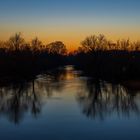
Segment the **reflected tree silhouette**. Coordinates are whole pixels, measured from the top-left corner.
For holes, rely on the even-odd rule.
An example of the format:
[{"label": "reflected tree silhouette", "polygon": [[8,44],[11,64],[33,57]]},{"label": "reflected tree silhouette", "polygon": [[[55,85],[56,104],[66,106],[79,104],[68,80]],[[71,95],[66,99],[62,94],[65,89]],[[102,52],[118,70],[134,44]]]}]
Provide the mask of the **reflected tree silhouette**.
[{"label": "reflected tree silhouette", "polygon": [[[48,97],[49,99],[53,94],[54,91],[60,92],[60,94],[64,86],[60,81],[65,79],[66,71],[64,70],[58,71],[60,70],[57,71],[49,72],[49,74],[43,74],[39,76],[28,81],[27,81],[24,79],[20,79],[20,77],[17,81],[19,82],[15,82],[12,78],[12,81],[10,78],[10,83],[7,84],[2,82],[2,79],[0,85],[0,116],[4,115],[6,117],[12,122],[13,122],[16,124],[18,124],[23,120],[25,113],[30,112],[36,119],[40,113],[44,103],[45,102],[46,102]],[[56,83],[58,84],[53,84]]]},{"label": "reflected tree silhouette", "polygon": [[[40,112],[41,104],[38,95],[36,95],[33,85],[31,85],[27,83],[18,83],[18,84],[10,86],[11,87],[3,87],[1,88],[0,97],[1,104],[0,105],[0,114],[8,115],[9,120],[12,121],[17,124],[21,121],[24,116],[24,113],[28,111],[30,109],[32,110],[32,114],[35,116]],[[32,90],[31,91],[31,86],[34,89]]]},{"label": "reflected tree silhouette", "polygon": [[119,84],[114,84],[105,82],[98,79],[92,79],[86,80],[82,79],[80,75],[77,75],[75,71],[72,66],[63,68],[57,69],[51,71],[47,71],[46,73],[38,75],[28,79],[19,78],[15,80],[10,78],[9,82],[4,80],[0,80],[0,116],[4,116],[6,118],[10,121],[16,124],[20,124],[26,116],[27,113],[31,113],[34,118],[38,118],[41,112],[44,105],[48,100],[50,98],[55,94],[60,94],[66,88],[65,86],[69,84],[68,80],[71,78],[74,79],[75,77],[78,78],[78,88],[77,85],[75,89],[79,91],[76,98],[82,109],[83,114],[84,114],[88,117],[95,119],[99,119],[104,120],[108,116],[114,113],[120,116],[124,116],[128,117],[133,114],[139,115],[140,109],[138,105],[139,95],[136,91],[132,93],[129,89]]},{"label": "reflected tree silhouette", "polygon": [[88,117],[95,119],[99,119],[103,120],[108,116],[114,114],[112,113],[117,113],[118,116],[122,116],[129,117],[134,113],[137,115],[139,115],[140,113],[140,109],[136,101],[138,94],[131,94],[129,90],[121,85],[117,84],[105,83],[107,82],[102,81],[95,79],[97,80],[88,80],[86,84],[86,87],[84,91],[83,90],[78,93],[77,98],[78,102],[79,102],[82,109],[82,112]]}]

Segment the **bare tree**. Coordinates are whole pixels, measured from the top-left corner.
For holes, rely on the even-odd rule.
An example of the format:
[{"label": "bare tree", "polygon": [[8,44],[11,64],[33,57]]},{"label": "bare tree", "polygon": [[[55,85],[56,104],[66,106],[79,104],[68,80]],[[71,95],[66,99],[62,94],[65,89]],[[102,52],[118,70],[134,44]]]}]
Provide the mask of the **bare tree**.
[{"label": "bare tree", "polygon": [[131,44],[129,39],[125,40],[125,39],[121,40],[118,40],[117,43],[117,50],[131,50]]},{"label": "bare tree", "polygon": [[92,36],[87,37],[84,41],[81,42],[82,47],[86,52],[91,51],[95,51],[96,50],[97,42],[97,37],[94,35]]},{"label": "bare tree", "polygon": [[39,50],[41,48],[42,44],[42,43],[37,37],[35,38],[31,41],[31,46],[33,50],[34,51]]},{"label": "bare tree", "polygon": [[86,51],[84,52],[88,52],[92,51],[92,52],[100,50],[104,50],[108,48],[109,48],[109,42],[104,35],[95,36],[97,35],[93,35],[88,37],[83,41],[81,42],[82,48]]},{"label": "bare tree", "polygon": [[14,36],[10,37],[9,42],[8,40],[9,46],[10,48],[14,50],[19,50],[23,48],[21,47],[23,47],[25,42],[21,35],[21,33],[16,33]]},{"label": "bare tree", "polygon": [[135,51],[139,51],[140,49],[140,41],[136,41],[138,42],[133,42],[131,45],[131,50]]}]

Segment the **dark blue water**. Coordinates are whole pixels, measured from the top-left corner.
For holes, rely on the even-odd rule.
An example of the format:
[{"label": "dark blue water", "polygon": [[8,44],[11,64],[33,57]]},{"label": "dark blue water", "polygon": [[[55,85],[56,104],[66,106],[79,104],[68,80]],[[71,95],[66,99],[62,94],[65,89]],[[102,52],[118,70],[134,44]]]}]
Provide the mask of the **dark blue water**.
[{"label": "dark blue water", "polygon": [[140,93],[137,87],[133,86],[137,84],[133,84],[131,88],[131,83],[123,85],[124,84],[114,84],[108,83],[104,81],[96,80],[86,76],[82,76],[80,71],[76,71],[72,66],[66,66],[55,71],[51,71],[41,75],[36,76],[36,79],[30,82],[24,83],[20,83],[16,85],[1,86],[0,91],[0,139],[3,140],[20,140],[24,139],[29,140],[48,140],[94,140],[92,139],[101,140],[117,140],[119,139],[136,140],[140,139]]}]

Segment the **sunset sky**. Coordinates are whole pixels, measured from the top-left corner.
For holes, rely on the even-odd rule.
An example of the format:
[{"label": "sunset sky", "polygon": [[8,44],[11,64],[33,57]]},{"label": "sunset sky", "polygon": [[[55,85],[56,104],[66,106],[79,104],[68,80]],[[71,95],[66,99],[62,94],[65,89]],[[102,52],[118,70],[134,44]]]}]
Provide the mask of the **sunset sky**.
[{"label": "sunset sky", "polygon": [[61,40],[66,44],[69,49],[72,49],[78,47],[80,43],[87,35],[96,34],[105,34],[109,39],[114,40],[122,38],[129,38],[132,40],[140,40],[140,0],[0,0],[0,40],[5,40],[9,38],[13,34],[16,32],[21,32],[25,38],[25,39],[29,41],[36,36],[45,43],[48,43],[54,41]]}]

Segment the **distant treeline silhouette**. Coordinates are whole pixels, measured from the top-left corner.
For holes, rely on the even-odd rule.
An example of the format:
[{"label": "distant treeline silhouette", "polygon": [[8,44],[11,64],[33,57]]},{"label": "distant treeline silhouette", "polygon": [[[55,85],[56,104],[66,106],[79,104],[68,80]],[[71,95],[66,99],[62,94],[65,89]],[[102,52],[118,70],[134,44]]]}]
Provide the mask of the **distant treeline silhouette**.
[{"label": "distant treeline silhouette", "polygon": [[139,51],[140,49],[140,41],[132,42],[128,39],[117,40],[116,42],[113,42],[107,39],[104,35],[101,34],[97,36],[95,35],[89,36],[85,38],[85,40],[81,42],[81,47],[79,47],[77,51],[74,53],[78,53],[85,52],[83,53],[91,52],[104,51],[113,50],[120,51],[118,50],[125,51]]},{"label": "distant treeline silhouette", "polygon": [[1,68],[0,71],[7,72],[12,72],[17,73],[21,72],[24,73],[29,72],[34,73],[50,68],[54,68],[62,65],[71,64],[76,66],[82,69],[86,72],[98,77],[110,78],[119,77],[119,78],[136,77],[140,76],[140,46],[140,41],[132,42],[128,39],[119,40],[115,42],[110,41],[103,35],[97,35],[99,36],[94,35],[87,37],[82,41],[80,46],[77,50],[72,53],[68,53],[66,46],[63,42],[59,41],[53,42],[49,44],[45,45],[36,37],[29,43],[26,42],[20,33],[16,33],[16,34],[9,38],[9,40],[5,42],[0,41],[0,64]]},{"label": "distant treeline silhouette", "polygon": [[43,45],[42,43],[37,37],[33,39],[30,43],[27,43],[21,35],[21,33],[16,33],[14,36],[10,37],[8,41],[4,42],[0,42],[0,62],[1,72],[2,70],[5,72],[20,72],[25,73],[30,71],[31,73],[46,69],[47,68],[51,68],[56,67],[60,65],[64,64],[65,59],[64,58],[67,52],[66,47],[61,41],[57,41],[46,45]]},{"label": "distant treeline silhouette", "polygon": [[77,51],[70,55],[69,61],[73,62],[77,67],[84,70],[87,74],[91,74],[95,77],[100,78],[107,79],[111,80],[118,79],[140,78],[140,43],[139,41],[135,42],[131,42],[129,39],[125,40],[126,39],[116,41],[115,43],[111,41],[109,41],[104,35],[100,35],[96,36],[94,35],[88,37],[83,41],[81,42],[81,46],[79,47]]}]

